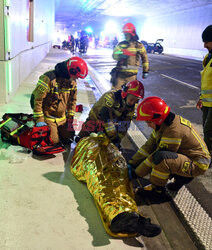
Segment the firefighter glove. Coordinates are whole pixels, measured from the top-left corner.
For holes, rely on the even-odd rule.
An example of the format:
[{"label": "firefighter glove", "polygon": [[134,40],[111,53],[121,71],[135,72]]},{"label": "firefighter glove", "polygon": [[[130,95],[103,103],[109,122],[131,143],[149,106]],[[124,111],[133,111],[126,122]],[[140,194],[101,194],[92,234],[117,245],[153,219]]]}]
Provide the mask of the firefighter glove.
[{"label": "firefighter glove", "polygon": [[143,72],[143,74],[142,78],[145,79],[147,78],[149,73],[147,72]]},{"label": "firefighter glove", "polygon": [[136,179],[138,177],[135,172],[135,169],[132,165],[128,164],[127,163],[128,172],[129,180]]}]

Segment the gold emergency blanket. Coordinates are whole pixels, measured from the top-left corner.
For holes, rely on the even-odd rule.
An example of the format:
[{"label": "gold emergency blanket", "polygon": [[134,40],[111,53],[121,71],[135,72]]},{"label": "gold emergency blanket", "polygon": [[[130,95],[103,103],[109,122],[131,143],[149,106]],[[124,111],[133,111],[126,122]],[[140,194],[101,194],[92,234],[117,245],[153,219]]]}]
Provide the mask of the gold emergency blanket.
[{"label": "gold emergency blanket", "polygon": [[75,149],[71,164],[71,173],[79,180],[85,182],[96,203],[104,223],[109,227],[113,218],[120,213],[125,212],[138,212],[137,206],[133,198],[133,193],[128,178],[127,164],[124,158],[114,144],[110,143],[108,139],[103,135],[96,137],[86,137],[80,140]]}]

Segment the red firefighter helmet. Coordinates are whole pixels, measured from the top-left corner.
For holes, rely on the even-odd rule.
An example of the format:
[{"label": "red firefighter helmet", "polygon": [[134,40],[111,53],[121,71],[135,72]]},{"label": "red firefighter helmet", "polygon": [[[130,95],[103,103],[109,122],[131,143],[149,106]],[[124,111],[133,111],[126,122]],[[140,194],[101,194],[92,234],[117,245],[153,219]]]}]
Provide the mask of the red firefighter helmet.
[{"label": "red firefighter helmet", "polygon": [[88,72],[88,68],[86,63],[82,58],[78,57],[71,57],[67,62],[67,67],[70,77],[76,77],[84,79],[87,76]]},{"label": "red firefighter helmet", "polygon": [[134,80],[134,81],[129,82],[125,85],[123,87],[122,94],[121,92],[122,98],[124,98],[129,94],[133,95],[139,98],[142,98],[143,100],[144,94],[144,88],[143,84],[139,81],[138,80]]},{"label": "red firefighter helmet", "polygon": [[138,106],[137,109],[137,120],[142,121],[149,121],[154,123],[157,125],[161,125],[168,115],[170,111],[170,107],[166,104],[164,100],[156,96],[146,97]]},{"label": "red firefighter helmet", "polygon": [[136,34],[136,28],[135,27],[132,23],[128,23],[123,26],[123,31],[121,32],[125,33],[129,33],[133,36],[137,35]]}]

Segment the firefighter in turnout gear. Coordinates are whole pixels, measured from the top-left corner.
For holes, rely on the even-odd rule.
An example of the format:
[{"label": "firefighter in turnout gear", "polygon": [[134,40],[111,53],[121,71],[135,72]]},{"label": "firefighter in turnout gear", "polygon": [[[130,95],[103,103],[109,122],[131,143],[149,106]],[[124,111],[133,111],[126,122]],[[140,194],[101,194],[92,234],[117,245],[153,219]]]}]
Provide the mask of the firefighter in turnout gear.
[{"label": "firefighter in turnout gear", "polygon": [[97,133],[103,131],[115,145],[119,146],[122,139],[125,135],[127,131],[133,116],[134,115],[135,105],[139,100],[144,97],[144,89],[143,84],[139,81],[135,80],[130,82],[123,86],[123,90],[112,90],[102,95],[99,100],[95,103],[90,112],[88,117],[83,125],[81,130],[76,139],[76,143],[83,137],[89,136],[93,132]]},{"label": "firefighter in turnout gear", "polygon": [[123,32],[125,36],[125,41],[120,42],[115,48],[112,56],[114,60],[117,60],[117,64],[115,68],[114,67],[110,73],[111,77],[112,88],[119,90],[123,87],[120,87],[130,81],[136,80],[140,64],[140,59],[142,60],[143,74],[143,79],[147,78],[149,69],[149,63],[145,47],[137,40],[139,39],[136,33],[135,27],[132,23],[128,23],[123,26]]},{"label": "firefighter in turnout gear", "polygon": [[[145,98],[138,106],[137,113],[137,120],[146,122],[149,127],[153,128],[150,138],[147,141],[134,155],[129,162],[129,169],[134,170],[131,178],[144,177],[149,174],[151,184],[144,187],[143,190],[143,194],[164,194],[165,186],[170,190],[177,191],[185,184],[189,183],[195,176],[203,175],[209,166],[210,160],[210,155],[204,141],[189,121],[180,116],[170,112],[170,107],[159,97],[154,96]],[[174,177],[175,182],[167,184],[168,179]]]},{"label": "firefighter in turnout gear", "polygon": [[64,144],[69,144],[70,138],[73,138],[74,132],[72,124],[75,113],[77,94],[77,87],[76,78],[84,78],[88,75],[88,70],[86,62],[82,59],[78,57],[71,57],[71,58],[56,65],[54,70],[49,71],[41,75],[35,88],[31,96],[30,104],[33,110],[33,115],[35,120],[38,127],[47,125],[50,127],[51,133],[50,135],[54,143],[59,143],[60,141]]},{"label": "firefighter in turnout gear", "polygon": [[201,109],[203,113],[203,127],[204,139],[207,146],[211,155],[212,155],[212,25],[210,25],[203,31],[202,35],[202,39],[204,43],[204,47],[207,48],[209,53],[206,55],[203,61],[203,69],[201,72],[201,91],[199,100],[196,105],[197,109]]}]

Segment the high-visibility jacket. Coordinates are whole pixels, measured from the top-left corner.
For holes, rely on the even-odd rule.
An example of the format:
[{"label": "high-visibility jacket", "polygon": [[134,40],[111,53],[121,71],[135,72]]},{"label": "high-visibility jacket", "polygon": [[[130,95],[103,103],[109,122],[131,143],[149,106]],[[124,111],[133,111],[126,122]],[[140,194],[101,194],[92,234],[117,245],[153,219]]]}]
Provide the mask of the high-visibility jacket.
[{"label": "high-visibility jacket", "polygon": [[117,91],[113,90],[110,91],[105,93],[93,106],[89,114],[89,118],[90,120],[99,121],[103,121],[104,123],[104,128],[106,131],[108,135],[115,136],[117,135],[121,140],[125,135],[127,131],[134,114],[135,105],[130,107],[126,105],[126,101],[121,97],[121,90]]},{"label": "high-visibility jacket", "polygon": [[174,119],[170,126],[165,125],[163,122],[159,130],[153,130],[150,137],[144,145],[137,151],[129,162],[131,164],[136,167],[141,164],[151,168],[154,167],[153,158],[153,154],[158,150],[163,149],[167,151],[175,152],[186,156],[192,160],[203,172],[208,169],[210,161],[210,155],[206,145],[204,141],[195,129],[191,123],[191,122],[176,114]]},{"label": "high-visibility jacket", "polygon": [[203,106],[210,107],[212,107],[212,56],[211,58],[207,64],[206,66],[206,61],[209,55],[210,54],[207,54],[204,59],[203,62],[203,69],[201,72],[201,93],[200,98],[202,101]]},{"label": "high-visibility jacket", "polygon": [[41,75],[35,88],[32,94],[34,97],[34,102],[33,115],[36,122],[43,122],[47,119],[55,119],[59,123],[64,123],[64,120],[71,118],[75,115],[76,102],[77,94],[77,84],[75,80],[71,78],[67,78],[59,77],[55,71],[56,70],[51,71],[44,73],[46,74]]},{"label": "high-visibility jacket", "polygon": [[126,48],[126,49],[131,55],[123,57],[123,52],[122,50],[123,48],[121,44],[124,42],[119,43],[115,48],[112,55],[114,59],[118,61],[116,67],[118,72],[129,74],[137,74],[139,69],[140,63],[140,58],[142,61],[143,72],[148,72],[149,70],[149,62],[146,50],[143,44],[137,41],[131,41],[127,43],[129,44]]}]

